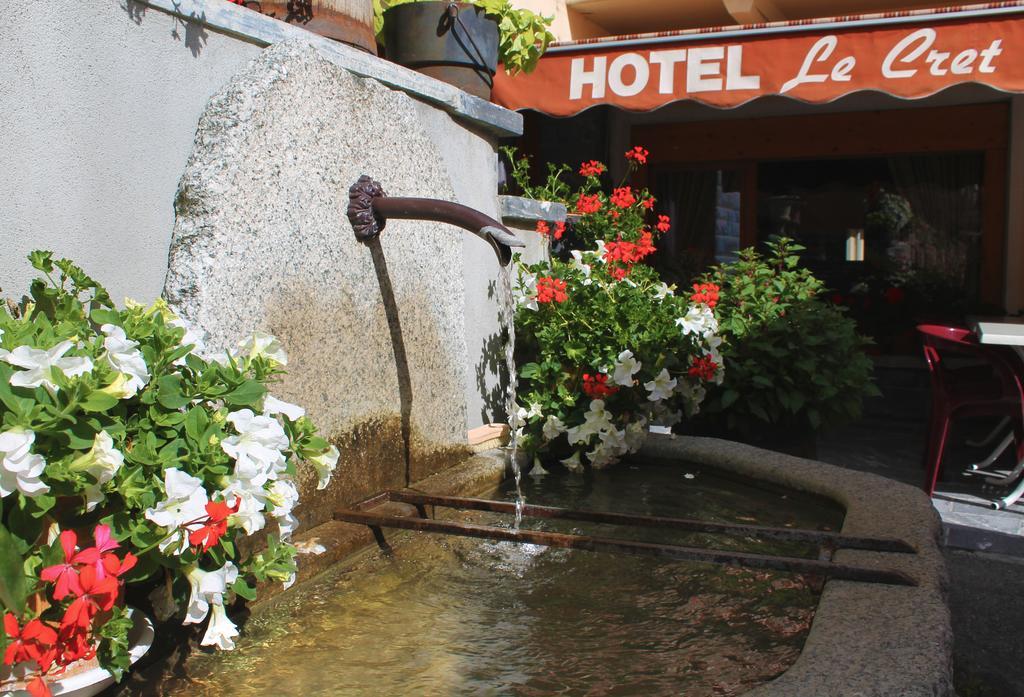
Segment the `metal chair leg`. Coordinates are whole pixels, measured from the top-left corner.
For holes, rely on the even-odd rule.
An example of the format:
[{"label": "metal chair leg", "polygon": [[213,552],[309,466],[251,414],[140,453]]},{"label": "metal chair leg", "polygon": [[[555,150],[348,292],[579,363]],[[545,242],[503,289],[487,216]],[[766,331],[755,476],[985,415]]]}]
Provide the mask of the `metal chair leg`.
[{"label": "metal chair leg", "polygon": [[1010,445],[1014,439],[1014,435],[1012,429],[988,456],[983,460],[977,463],[969,464],[964,474],[977,474],[1001,478],[1006,478],[1002,475],[996,475],[992,473],[981,472],[978,470],[984,470],[994,463]]},{"label": "metal chair leg", "polygon": [[[1017,485],[1011,493],[1004,497],[991,502],[990,505],[994,510],[1005,509],[1011,506],[1024,495],[1024,478],[1021,478]],[[1024,471],[1024,460],[1015,469],[1015,471]]]},{"label": "metal chair leg", "polygon": [[1003,417],[988,434],[982,440],[974,440],[968,439],[966,442],[968,446],[981,448],[982,447],[986,447],[992,444],[998,436],[998,434],[1010,424],[1010,417]]}]

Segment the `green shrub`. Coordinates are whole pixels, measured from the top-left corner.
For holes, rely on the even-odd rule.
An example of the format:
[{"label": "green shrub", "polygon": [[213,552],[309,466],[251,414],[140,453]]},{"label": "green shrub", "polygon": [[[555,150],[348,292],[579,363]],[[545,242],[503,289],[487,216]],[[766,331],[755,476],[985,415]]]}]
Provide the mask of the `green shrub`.
[{"label": "green shrub", "polygon": [[863,350],[870,342],[857,333],[855,323],[823,298],[824,285],[807,269],[800,266],[798,254],[803,248],[784,238],[767,244],[766,256],[751,248],[741,250],[738,261],[713,267],[701,280],[720,286],[717,310],[726,377],[721,385],[710,387],[703,413],[728,430],[751,438],[781,427],[815,431],[860,418],[863,398],[878,393],[871,381],[872,363]]}]

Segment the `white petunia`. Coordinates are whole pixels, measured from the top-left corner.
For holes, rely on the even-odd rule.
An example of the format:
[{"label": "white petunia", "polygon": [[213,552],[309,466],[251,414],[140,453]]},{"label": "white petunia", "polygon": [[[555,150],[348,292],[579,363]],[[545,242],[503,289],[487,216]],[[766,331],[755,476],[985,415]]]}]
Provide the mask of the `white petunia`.
[{"label": "white petunia", "polygon": [[691,333],[695,333],[702,337],[706,337],[716,333],[718,329],[718,324],[713,312],[708,306],[704,304],[698,305],[691,305],[687,313],[684,317],[675,319],[675,323],[682,328],[682,332],[684,336]]},{"label": "white petunia", "polygon": [[[175,316],[166,321],[166,325],[174,327],[181,328],[185,330],[184,334],[180,342],[179,346],[192,346],[190,353],[201,355],[206,348],[205,341],[207,334],[205,331],[195,328],[186,319]],[[185,365],[187,357],[183,356],[174,361],[174,365]]]},{"label": "white petunia", "polygon": [[276,479],[277,475],[284,471],[287,465],[283,451],[289,447],[288,439],[280,423],[274,418],[255,414],[248,408],[227,414],[226,420],[233,425],[238,435],[226,437],[220,444],[223,451],[235,460],[235,475],[261,485],[269,480]]},{"label": "white petunia", "polygon": [[200,643],[204,645],[215,645],[224,650],[234,649],[233,639],[238,636],[238,630],[227,616],[223,603],[224,596],[238,577],[238,570],[232,562],[228,561],[219,569],[212,571],[204,571],[196,567],[191,568],[186,575],[190,584],[191,594],[184,624],[198,624],[210,615],[210,620],[205,634]]},{"label": "white petunia", "polygon": [[631,351],[625,350],[618,355],[617,360],[614,366],[614,372],[612,379],[615,384],[626,386],[632,386],[634,381],[632,376],[639,371],[642,365],[639,361],[636,360]]},{"label": "white petunia", "polygon": [[35,438],[34,432],[22,427],[15,427],[0,434],[0,496],[5,497],[17,491],[30,498],[49,492],[49,487],[40,480],[46,465],[45,459],[41,455],[32,453],[31,448]]},{"label": "white petunia", "polygon": [[289,420],[294,422],[306,415],[306,411],[303,407],[281,400],[268,394],[264,400],[263,409],[264,415],[271,415],[282,414]]},{"label": "white petunia", "polygon": [[286,540],[290,538],[294,530],[299,524],[298,519],[291,513],[298,501],[299,495],[294,483],[289,480],[280,479],[273,482],[267,497],[267,507],[278,522],[281,540]]},{"label": "white petunia", "polygon": [[653,380],[644,384],[644,387],[649,391],[648,400],[656,402],[669,398],[672,394],[677,384],[677,380],[670,377],[667,369],[663,369]]},{"label": "white petunia", "polygon": [[169,468],[164,471],[164,481],[166,498],[155,507],[145,510],[145,517],[155,524],[169,530],[169,535],[159,545],[161,552],[178,545],[172,552],[181,555],[188,547],[188,533],[197,528],[207,516],[205,509],[208,499],[201,480],[175,468]]},{"label": "white petunia", "polygon": [[625,429],[625,440],[628,452],[633,453],[637,452],[646,440],[647,436],[649,432],[647,419],[643,418],[628,424]]},{"label": "white petunia", "polygon": [[520,270],[513,291],[517,304],[534,311],[538,310],[539,306],[536,298],[537,294],[537,275]]},{"label": "white petunia", "polygon": [[241,527],[247,535],[251,535],[265,527],[266,523],[264,512],[266,505],[266,493],[262,485],[253,486],[248,480],[232,477],[227,486],[220,492],[224,501],[237,501],[239,510],[229,515],[228,524],[232,527]]},{"label": "white petunia", "polygon": [[570,266],[580,272],[585,277],[581,285],[590,285],[592,282],[591,276],[592,268],[589,264],[584,263],[583,258],[583,252],[579,250],[571,250],[571,257]]},{"label": "white petunia", "polygon": [[66,340],[47,350],[39,349],[26,346],[19,346],[0,358],[10,364],[25,369],[11,374],[10,384],[15,387],[35,388],[43,385],[51,394],[55,394],[59,389],[54,382],[54,370],[59,370],[68,378],[76,377],[92,371],[93,363],[89,358],[73,356],[64,358],[64,354],[75,345],[72,341]]},{"label": "white petunia", "polygon": [[95,435],[93,444],[89,452],[75,459],[70,465],[71,469],[86,472],[96,480],[94,484],[87,486],[85,492],[87,511],[92,511],[103,498],[102,487],[112,479],[123,464],[124,460],[123,454],[114,447],[112,437],[105,431],[101,431]]},{"label": "white petunia", "polygon": [[604,240],[597,240],[595,243],[595,252],[599,261],[602,263],[606,263],[605,257],[606,253],[606,244]]},{"label": "white petunia", "polygon": [[674,294],[674,286],[670,286],[663,282],[661,282],[653,288],[656,297],[660,300],[664,300],[668,296]]},{"label": "white petunia", "polygon": [[612,427],[611,414],[605,409],[603,400],[592,400],[589,409],[584,415],[585,420],[583,424],[567,429],[567,441],[571,444],[588,443],[593,435],[597,434],[604,430]]},{"label": "white petunia", "polygon": [[279,342],[274,336],[261,332],[255,332],[238,343],[236,355],[251,358],[262,356],[270,359],[283,366],[287,364],[287,354]]},{"label": "white petunia", "polygon": [[112,369],[126,376],[127,380],[124,385],[123,390],[127,397],[133,396],[149,382],[150,376],[143,355],[138,349],[138,342],[128,339],[124,329],[116,325],[110,324],[104,324],[99,329],[105,334],[104,345],[106,352],[103,358]]},{"label": "white petunia", "polygon": [[315,469],[319,478],[317,489],[322,490],[328,485],[338,462],[340,454],[338,448],[331,444],[327,450],[308,459]]},{"label": "white petunia", "polygon": [[584,471],[584,467],[581,461],[581,455],[579,451],[577,451],[570,457],[559,461],[571,472],[576,473],[580,473]]},{"label": "white petunia", "polygon": [[562,433],[566,431],[566,425],[555,415],[549,415],[546,420],[542,429],[542,434],[545,439],[549,441],[555,439]]}]

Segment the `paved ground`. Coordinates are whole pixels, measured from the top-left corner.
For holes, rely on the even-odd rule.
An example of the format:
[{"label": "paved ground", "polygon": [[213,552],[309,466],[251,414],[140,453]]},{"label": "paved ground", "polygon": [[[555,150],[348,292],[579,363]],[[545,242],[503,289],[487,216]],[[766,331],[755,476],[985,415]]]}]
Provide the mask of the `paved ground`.
[{"label": "paved ground", "polygon": [[[960,468],[983,457],[985,452],[960,445],[947,454],[944,478],[933,500],[943,520],[950,583],[949,596],[955,639],[954,671],[958,697],[1024,697],[1024,503],[1019,503],[1005,511],[993,511],[987,504],[1003,490],[959,474]],[[869,472],[919,486],[925,476],[921,464],[926,435],[926,419],[928,400],[927,375],[910,363],[895,363],[879,367],[878,378],[885,397],[870,402],[865,419],[853,426],[822,436],[818,443],[818,458],[824,461]],[[950,438],[959,445],[967,438],[985,434],[988,423],[960,424]]]}]

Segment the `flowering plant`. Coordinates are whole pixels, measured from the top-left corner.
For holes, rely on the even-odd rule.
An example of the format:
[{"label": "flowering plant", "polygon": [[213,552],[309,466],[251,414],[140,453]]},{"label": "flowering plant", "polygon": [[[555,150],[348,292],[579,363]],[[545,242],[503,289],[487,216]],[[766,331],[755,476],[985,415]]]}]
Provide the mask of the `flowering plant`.
[{"label": "flowering plant", "polygon": [[[722,379],[722,361],[717,352],[716,289],[708,285],[683,295],[661,282],[655,270],[643,262],[654,251],[657,237],[668,228],[668,218],[653,213],[654,201],[645,190],[636,190],[624,183],[608,194],[601,191],[599,177],[607,168],[593,160],[580,166],[585,185],[571,198],[576,202],[571,236],[585,247],[537,264],[517,266],[517,308],[515,318],[519,372],[519,408],[511,418],[519,433],[521,446],[531,456],[542,454],[549,462],[557,458],[570,469],[607,466],[640,447],[653,420],[668,425],[698,410],[706,382]],[[542,222],[537,230],[549,240],[567,232],[563,224]],[[627,154],[635,159],[636,149]]]},{"label": "flowering plant", "polygon": [[[122,606],[126,584],[146,584],[165,591],[185,609],[184,623],[208,623],[201,643],[231,649],[238,632],[224,610],[230,597],[254,598],[254,581],[293,581],[296,549],[286,541],[299,522],[291,515],[298,498],[295,479],[300,460],[317,469],[320,487],[325,487],[338,460],[338,450],[320,437],[301,407],[278,400],[266,391],[286,363],[286,354],[273,337],[255,333],[231,352],[203,359],[201,337],[161,301],[146,307],[128,301],[124,310],[115,309],[105,289],[68,260],[54,260],[49,252],[32,252],[30,262],[46,277],[31,284],[31,298],[0,311],[0,599],[4,612],[4,661],[9,677],[25,682],[34,696],[49,694],[48,682],[76,660],[94,657],[117,677],[128,667],[127,635],[131,622]],[[238,542],[269,525],[274,523],[263,551],[243,554]]]},{"label": "flowering plant", "polygon": [[863,350],[869,342],[858,334],[854,322],[825,300],[823,283],[798,262],[802,247],[785,238],[768,242],[765,256],[752,247],[740,251],[736,262],[713,267],[700,281],[716,287],[720,331],[723,342],[720,350],[727,367],[725,381],[709,390],[704,415],[736,434],[755,439],[779,433],[779,426],[805,433],[859,418],[863,397],[878,394],[871,381],[872,363]]}]

